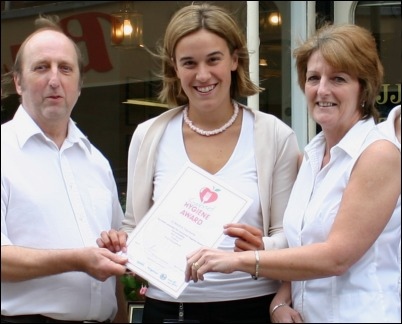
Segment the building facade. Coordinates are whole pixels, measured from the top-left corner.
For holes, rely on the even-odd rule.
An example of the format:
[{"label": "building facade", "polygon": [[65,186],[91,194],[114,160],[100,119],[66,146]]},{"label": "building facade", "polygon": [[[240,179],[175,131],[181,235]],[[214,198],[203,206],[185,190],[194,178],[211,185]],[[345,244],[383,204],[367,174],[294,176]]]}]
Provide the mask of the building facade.
[{"label": "building facade", "polygon": [[[82,130],[110,161],[123,199],[126,186],[127,150],[133,132],[139,123],[161,113],[168,108],[156,99],[161,83],[158,77],[159,64],[152,55],[163,36],[165,28],[174,12],[192,1],[1,1],[1,48],[2,74],[10,71],[18,48],[27,35],[33,31],[33,23],[39,14],[58,15],[63,29],[81,48],[85,57],[84,87],[72,116]],[[301,149],[319,131],[313,121],[309,120],[304,96],[298,86],[294,62],[291,54],[298,41],[304,39],[323,23],[329,21],[335,23],[352,22],[370,29],[377,40],[379,50],[385,69],[385,78],[381,95],[377,100],[381,115],[384,119],[392,107],[401,103],[401,1],[215,1],[211,3],[228,8],[237,18],[247,36],[250,53],[250,69],[253,80],[266,90],[261,93],[241,100],[251,107],[276,115],[295,130]],[[18,107],[19,99],[12,87],[7,87],[8,97],[2,101],[2,123],[10,119]]]}]

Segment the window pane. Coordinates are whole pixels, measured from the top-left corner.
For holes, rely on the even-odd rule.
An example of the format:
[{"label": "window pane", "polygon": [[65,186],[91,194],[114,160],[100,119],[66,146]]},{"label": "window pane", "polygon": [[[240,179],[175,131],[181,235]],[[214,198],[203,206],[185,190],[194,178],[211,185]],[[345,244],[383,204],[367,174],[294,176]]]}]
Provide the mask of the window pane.
[{"label": "window pane", "polygon": [[371,30],[376,40],[381,60],[384,66],[384,81],[381,96],[377,101],[381,113],[381,117],[384,118],[388,115],[389,110],[395,106],[401,104],[401,11],[401,2],[389,1],[391,2],[379,1],[359,1],[355,13],[355,23],[368,29]]}]

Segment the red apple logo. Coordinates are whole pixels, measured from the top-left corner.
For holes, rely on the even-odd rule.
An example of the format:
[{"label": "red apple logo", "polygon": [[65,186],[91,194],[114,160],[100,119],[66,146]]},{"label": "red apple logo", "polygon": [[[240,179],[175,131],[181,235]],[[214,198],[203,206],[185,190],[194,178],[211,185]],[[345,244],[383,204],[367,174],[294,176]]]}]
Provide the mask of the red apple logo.
[{"label": "red apple logo", "polygon": [[206,187],[205,187],[201,189],[199,194],[201,202],[204,203],[210,203],[216,200],[217,200],[218,196],[217,192],[215,192],[220,190],[212,190]]}]

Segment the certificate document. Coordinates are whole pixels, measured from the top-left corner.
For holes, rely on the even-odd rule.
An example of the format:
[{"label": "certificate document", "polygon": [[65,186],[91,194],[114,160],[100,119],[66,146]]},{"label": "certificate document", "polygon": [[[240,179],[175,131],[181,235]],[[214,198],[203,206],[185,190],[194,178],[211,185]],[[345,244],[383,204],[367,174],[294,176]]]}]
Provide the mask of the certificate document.
[{"label": "certificate document", "polygon": [[185,166],[168,189],[153,206],[128,237],[127,246],[128,268],[168,294],[177,299],[188,284],[184,279],[186,264],[186,255],[200,247],[206,246],[215,248],[224,239],[223,228],[224,224],[238,221],[252,203],[252,199],[235,190],[217,178],[195,165],[190,163]]}]

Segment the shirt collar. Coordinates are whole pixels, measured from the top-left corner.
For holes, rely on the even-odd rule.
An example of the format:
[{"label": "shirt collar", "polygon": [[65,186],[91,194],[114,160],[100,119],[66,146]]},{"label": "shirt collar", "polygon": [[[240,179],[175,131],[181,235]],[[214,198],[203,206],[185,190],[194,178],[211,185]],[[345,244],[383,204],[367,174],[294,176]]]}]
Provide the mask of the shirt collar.
[{"label": "shirt collar", "polygon": [[353,157],[360,153],[360,149],[369,132],[375,125],[374,118],[370,118],[366,120],[361,120],[356,123],[346,134],[342,139],[336,146],[346,152],[349,156]]},{"label": "shirt collar", "polygon": [[[359,120],[345,135],[338,144],[333,147],[331,151],[339,149],[343,151],[351,157],[353,157],[360,153],[360,148],[369,132],[375,125],[374,118],[370,118],[366,120]],[[306,147],[305,152],[306,157],[308,157],[312,151],[317,152],[317,150],[325,145],[325,139],[323,131],[316,135]]]},{"label": "shirt collar", "polygon": [[[41,135],[45,138],[48,138],[43,132],[40,128],[24,109],[22,105],[20,105],[14,116],[13,120],[17,123],[14,124],[19,144],[21,148],[25,145],[28,140],[36,135]],[[75,122],[70,118],[68,126],[68,134],[65,140],[71,143],[76,143],[85,150],[85,147],[91,154],[91,144],[87,138],[75,124]]]}]

